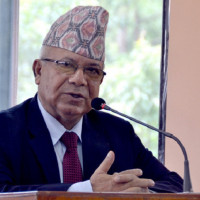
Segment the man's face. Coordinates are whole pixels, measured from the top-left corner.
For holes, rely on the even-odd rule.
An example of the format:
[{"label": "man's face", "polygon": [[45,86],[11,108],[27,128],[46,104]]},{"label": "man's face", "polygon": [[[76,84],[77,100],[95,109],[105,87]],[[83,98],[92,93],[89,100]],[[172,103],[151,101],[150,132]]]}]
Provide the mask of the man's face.
[{"label": "man's face", "polygon": [[96,81],[91,79],[85,75],[82,67],[90,65],[94,66],[100,69],[103,69],[103,62],[102,62],[87,58],[61,48],[49,47],[45,46],[47,47],[43,47],[41,57],[56,60],[62,61],[71,60],[79,66],[80,66],[74,74],[70,75],[62,71],[58,64],[51,62],[36,60],[33,65],[33,69],[35,73],[35,81],[38,86],[38,92],[39,98],[43,106],[46,110],[66,127],[71,129],[80,119],[83,114],[87,113],[91,108],[91,100],[99,95],[99,87],[102,81],[103,80]]}]

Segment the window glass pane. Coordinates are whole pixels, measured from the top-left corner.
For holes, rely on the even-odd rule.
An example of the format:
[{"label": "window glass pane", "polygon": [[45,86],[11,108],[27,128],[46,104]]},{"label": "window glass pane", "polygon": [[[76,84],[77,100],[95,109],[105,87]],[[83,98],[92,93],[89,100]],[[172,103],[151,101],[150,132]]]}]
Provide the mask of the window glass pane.
[{"label": "window glass pane", "polygon": [[[38,57],[41,44],[52,23],[62,14],[77,5],[101,5],[109,11],[110,15],[108,27],[106,35],[106,57],[105,70],[107,74],[101,87],[100,96],[105,99],[108,105],[122,112],[152,125],[158,127],[159,109],[159,98],[161,47],[162,17],[162,1],[158,0],[148,1],[150,0],[117,0],[113,1],[103,0],[75,0],[71,1],[55,0],[20,0],[20,21],[19,44],[19,54],[18,103],[34,95],[37,89],[35,84],[31,66],[34,59]],[[157,156],[158,136],[157,134],[140,125],[133,123],[135,130],[142,140],[145,146],[152,150],[155,156]]]}]

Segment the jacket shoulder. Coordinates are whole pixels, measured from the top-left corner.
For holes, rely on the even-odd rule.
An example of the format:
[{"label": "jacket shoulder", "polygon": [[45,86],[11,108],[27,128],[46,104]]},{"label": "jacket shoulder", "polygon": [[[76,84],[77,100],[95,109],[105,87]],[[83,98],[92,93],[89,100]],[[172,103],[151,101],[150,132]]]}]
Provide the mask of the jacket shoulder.
[{"label": "jacket shoulder", "polygon": [[25,122],[29,106],[31,101],[33,101],[33,98],[31,98],[17,105],[6,110],[2,110],[0,113],[0,130],[7,129],[13,127],[15,127],[15,125],[18,125]]},{"label": "jacket shoulder", "polygon": [[110,126],[115,129],[117,129],[128,128],[133,129],[133,128],[129,121],[126,120],[122,118],[115,115],[111,114],[108,112],[101,111],[97,111],[93,109],[88,113],[88,118],[92,123],[98,125],[96,124],[101,124],[103,126]]}]

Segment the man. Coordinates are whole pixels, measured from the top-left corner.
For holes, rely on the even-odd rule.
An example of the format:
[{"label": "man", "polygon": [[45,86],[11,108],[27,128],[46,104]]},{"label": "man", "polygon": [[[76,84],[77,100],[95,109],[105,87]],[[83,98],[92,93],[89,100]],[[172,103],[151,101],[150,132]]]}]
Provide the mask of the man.
[{"label": "man", "polygon": [[33,70],[35,77],[35,82],[38,86],[38,92],[34,98],[27,100],[21,104],[0,113],[0,192],[12,191],[53,190],[95,192],[182,192],[182,180],[177,174],[166,169],[141,143],[129,122],[108,114],[90,109],[92,98],[98,97],[99,89],[104,77],[105,35],[108,19],[108,12],[101,7],[78,7],[73,9],[62,16],[53,24],[43,43],[41,50],[40,59],[36,59],[33,64]]}]

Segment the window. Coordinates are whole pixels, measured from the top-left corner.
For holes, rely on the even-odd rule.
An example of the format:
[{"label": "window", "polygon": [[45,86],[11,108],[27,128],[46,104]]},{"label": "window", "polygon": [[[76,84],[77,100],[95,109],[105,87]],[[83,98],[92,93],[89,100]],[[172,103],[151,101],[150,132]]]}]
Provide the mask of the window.
[{"label": "window", "polygon": [[[109,11],[110,15],[108,27],[106,35],[106,58],[105,69],[107,74],[101,87],[100,96],[106,100],[107,104],[113,108],[154,126],[158,128],[159,114],[160,71],[161,55],[162,18],[163,1],[157,0],[152,1],[144,0],[117,0],[113,1],[103,0],[75,0],[71,1],[55,0],[20,0],[20,20],[19,43],[19,66],[18,89],[18,103],[34,95],[37,89],[34,83],[34,79],[32,71],[32,67],[33,60],[39,56],[39,52],[42,42],[52,23],[62,14],[77,5],[101,5]],[[133,123],[136,133],[138,134],[145,146],[151,150],[155,156],[158,156],[158,134],[140,125]]]}]

